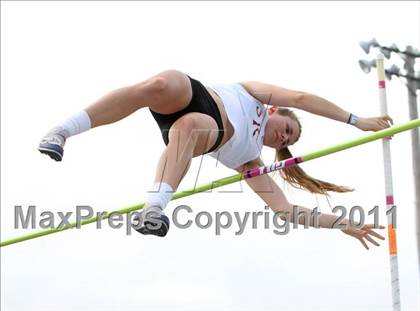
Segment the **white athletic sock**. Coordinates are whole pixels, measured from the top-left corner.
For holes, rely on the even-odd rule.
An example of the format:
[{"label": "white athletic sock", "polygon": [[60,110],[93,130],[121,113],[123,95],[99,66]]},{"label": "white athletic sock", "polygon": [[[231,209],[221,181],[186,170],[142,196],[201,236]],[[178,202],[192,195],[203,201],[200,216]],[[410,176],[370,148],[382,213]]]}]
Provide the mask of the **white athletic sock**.
[{"label": "white athletic sock", "polygon": [[91,123],[90,118],[86,111],[83,110],[73,115],[59,124],[59,126],[63,128],[65,133],[64,133],[66,138],[79,134],[90,129],[91,127]]},{"label": "white athletic sock", "polygon": [[152,189],[148,192],[147,199],[145,205],[146,208],[150,206],[158,206],[163,210],[167,205],[171,199],[173,195],[174,191],[170,185],[164,182],[160,183],[157,183],[153,184]]}]

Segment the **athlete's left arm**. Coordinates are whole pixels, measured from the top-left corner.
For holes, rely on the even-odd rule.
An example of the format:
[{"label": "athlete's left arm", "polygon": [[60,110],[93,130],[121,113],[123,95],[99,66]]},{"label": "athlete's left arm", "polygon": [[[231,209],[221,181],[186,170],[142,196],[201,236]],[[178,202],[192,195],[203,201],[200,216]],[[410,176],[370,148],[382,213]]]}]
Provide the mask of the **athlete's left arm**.
[{"label": "athlete's left arm", "polygon": [[[318,115],[342,122],[348,122],[351,113],[346,111],[335,104],[319,96],[313,94],[300,91],[296,91],[269,84],[253,81],[245,81],[240,84],[253,96],[262,103],[269,105],[281,107],[291,107],[296,108]],[[355,126],[362,130],[369,131],[377,131],[388,127],[392,120],[388,115],[379,117],[367,118],[359,117],[359,119]]]},{"label": "athlete's left arm", "polygon": [[[312,210],[301,206],[293,205],[289,203],[283,192],[269,175],[266,174],[245,180],[250,187],[275,213],[279,213],[279,217],[286,221],[291,222],[297,220],[299,224],[305,224],[305,217],[302,215],[312,215]],[[380,244],[372,238],[375,237],[382,240],[385,238],[373,230],[374,226],[370,224],[366,225],[361,228],[355,227],[351,225],[348,219],[343,219],[338,222],[338,216],[322,213],[320,212],[317,225],[314,221],[314,217],[309,217],[309,226],[325,228],[332,228],[339,224],[345,226],[341,231],[357,239],[363,244],[366,249],[369,249],[367,241],[377,246]],[[258,158],[236,169],[238,172],[243,173],[244,171],[264,165],[262,158]],[[379,227],[379,229],[383,229],[385,227]],[[293,213],[297,213],[296,217]]]}]

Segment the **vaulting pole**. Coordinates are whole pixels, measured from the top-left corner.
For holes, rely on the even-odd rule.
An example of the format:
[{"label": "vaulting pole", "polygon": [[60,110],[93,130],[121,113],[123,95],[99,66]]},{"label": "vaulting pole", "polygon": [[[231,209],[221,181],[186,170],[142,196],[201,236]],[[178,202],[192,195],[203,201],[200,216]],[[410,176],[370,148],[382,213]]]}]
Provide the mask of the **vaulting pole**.
[{"label": "vaulting pole", "polygon": [[[392,213],[387,213],[388,230],[389,252],[391,279],[391,284],[393,308],[394,311],[401,311],[400,296],[400,291],[398,267],[397,245],[396,228],[394,228],[393,217]],[[394,206],[393,183],[392,174],[390,140],[389,138],[382,139],[384,168],[385,188],[385,199],[387,212],[395,207]],[[387,115],[387,103],[384,64],[384,54],[379,53],[376,60],[376,64],[378,80],[379,95],[380,111],[381,115]]]},{"label": "vaulting pole", "polygon": [[[275,162],[270,165],[249,170],[243,173],[216,180],[206,184],[184,191],[175,192],[171,200],[174,200],[192,195],[198,193],[210,190],[246,179],[266,174],[278,170],[292,166],[308,161],[351,148],[400,133],[420,126],[420,119],[416,119],[400,125],[391,127],[380,131],[371,133],[356,139],[319,150],[299,157],[295,157],[280,161]],[[0,244],[1,247],[17,243],[62,231],[76,227],[78,223],[74,222],[70,226],[59,228],[53,228],[29,234],[3,241]],[[123,209],[113,211],[101,216],[101,220],[109,218],[112,213],[129,213],[143,208],[144,203],[140,203]],[[79,222],[83,225],[95,222],[99,219],[96,216],[89,219]]]}]

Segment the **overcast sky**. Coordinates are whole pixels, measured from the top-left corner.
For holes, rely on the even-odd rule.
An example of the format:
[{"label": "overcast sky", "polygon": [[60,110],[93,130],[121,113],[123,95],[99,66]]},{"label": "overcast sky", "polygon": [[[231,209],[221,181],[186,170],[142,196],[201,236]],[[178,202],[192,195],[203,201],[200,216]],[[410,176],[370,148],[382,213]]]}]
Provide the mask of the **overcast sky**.
[{"label": "overcast sky", "polygon": [[[365,75],[356,63],[360,58],[373,59],[375,52],[365,55],[357,42],[375,37],[382,44],[412,45],[419,48],[420,2],[233,2],[157,3],[137,2],[1,2],[1,240],[30,232],[14,228],[14,205],[36,205],[38,215],[43,211],[74,211],[76,205],[89,205],[97,212],[114,210],[142,202],[146,191],[153,181],[157,160],[164,147],[157,125],[146,108],[120,122],[68,139],[63,163],[56,163],[36,151],[37,143],[49,128],[111,90],[143,80],[165,69],[179,69],[208,85],[246,80],[256,80],[317,94],[360,116],[378,116],[379,110],[376,72]],[[200,230],[194,223],[189,229],[181,230],[173,225],[165,239],[125,234],[125,229],[112,229],[105,224],[100,231],[93,225],[44,237],[1,249],[1,310],[392,310],[388,249],[387,241],[367,252],[358,241],[336,230],[295,229],[284,235],[277,235],[261,222],[255,230],[249,224],[242,235],[236,236],[237,224],[215,236],[215,225]],[[333,206],[341,205],[347,208],[358,205],[365,209],[367,221],[374,220],[367,212],[379,204],[381,224],[386,224],[381,142],[376,142],[303,164],[303,168],[313,177],[356,188],[355,192],[331,196],[330,200],[288,187],[277,178],[290,202],[312,208],[318,205],[323,212],[330,213]],[[394,194],[398,212],[398,241],[401,299],[404,310],[418,310],[420,290],[415,235],[414,202],[410,134],[402,133],[392,140]],[[166,211],[170,215],[177,206],[184,204],[192,207],[193,213],[180,216],[182,221],[192,220],[201,211],[239,213],[264,211],[264,203],[242,182],[207,193],[199,194],[170,203]],[[366,134],[356,128],[297,110],[303,126],[302,138],[291,150],[296,156]],[[206,157],[195,160],[179,189],[185,189],[236,173]],[[395,78],[387,83],[389,112],[397,124],[408,121],[407,91],[403,83]],[[267,164],[273,161],[275,151],[265,148],[262,155]],[[404,65],[395,54],[386,64]]]}]

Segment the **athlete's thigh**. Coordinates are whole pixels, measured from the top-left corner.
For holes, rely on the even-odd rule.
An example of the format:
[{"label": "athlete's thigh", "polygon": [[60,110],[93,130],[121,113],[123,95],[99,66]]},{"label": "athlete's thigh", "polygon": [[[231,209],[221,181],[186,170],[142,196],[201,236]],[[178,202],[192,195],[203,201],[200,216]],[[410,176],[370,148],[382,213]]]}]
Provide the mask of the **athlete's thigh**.
[{"label": "athlete's thigh", "polygon": [[[207,153],[213,146],[216,142],[218,135],[218,127],[216,121],[208,115],[202,113],[192,112],[186,114],[177,120],[172,126],[169,132],[169,141],[179,141],[180,134],[184,135],[183,143],[185,144],[192,141],[195,141],[193,155],[195,157]],[[186,146],[181,146],[179,147],[183,148]]]},{"label": "athlete's thigh", "polygon": [[192,97],[192,89],[190,81],[186,74],[177,70],[166,70],[156,75],[145,81],[147,83],[158,85],[159,91],[157,95],[153,97],[148,105],[150,109],[158,113],[165,114],[170,114],[184,109],[189,103]]}]

